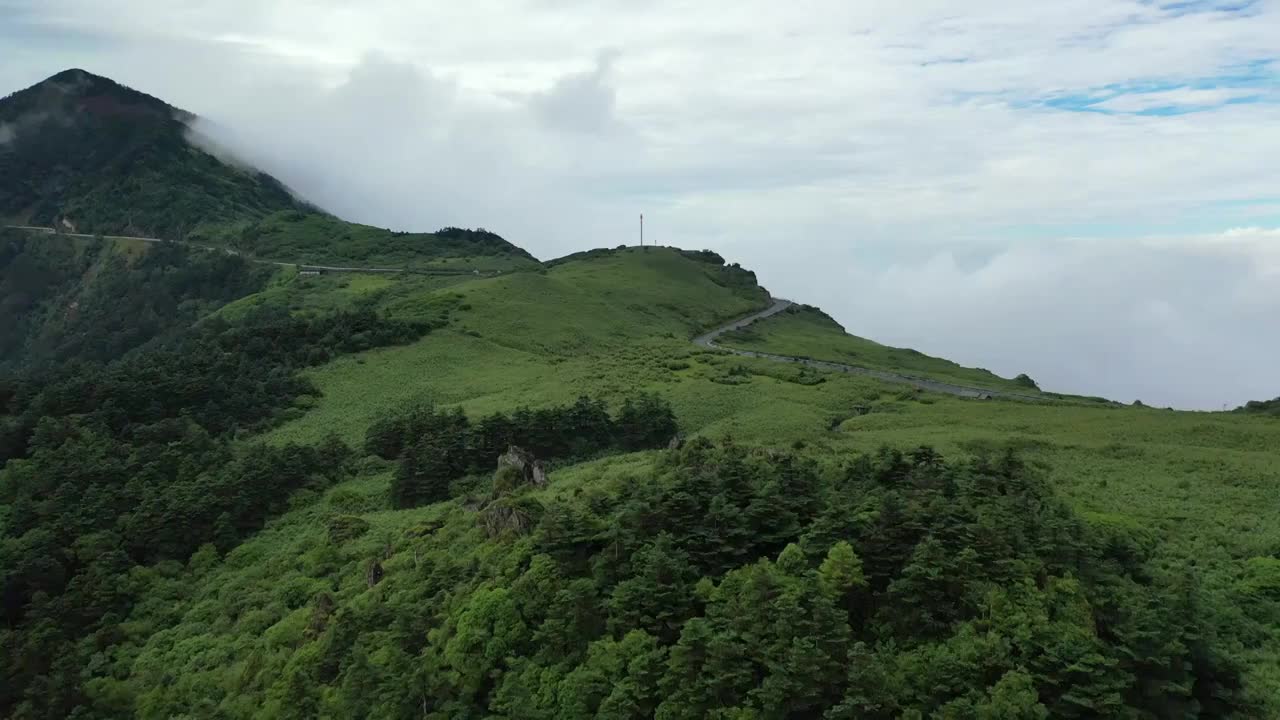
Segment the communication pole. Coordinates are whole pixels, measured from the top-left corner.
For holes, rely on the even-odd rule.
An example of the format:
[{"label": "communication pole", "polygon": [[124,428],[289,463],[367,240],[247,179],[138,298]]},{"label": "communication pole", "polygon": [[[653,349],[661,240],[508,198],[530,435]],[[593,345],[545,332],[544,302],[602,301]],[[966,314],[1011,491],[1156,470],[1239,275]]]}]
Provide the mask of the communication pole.
[{"label": "communication pole", "polygon": [[644,245],[644,217],[642,213],[640,215],[640,245],[643,249]]}]

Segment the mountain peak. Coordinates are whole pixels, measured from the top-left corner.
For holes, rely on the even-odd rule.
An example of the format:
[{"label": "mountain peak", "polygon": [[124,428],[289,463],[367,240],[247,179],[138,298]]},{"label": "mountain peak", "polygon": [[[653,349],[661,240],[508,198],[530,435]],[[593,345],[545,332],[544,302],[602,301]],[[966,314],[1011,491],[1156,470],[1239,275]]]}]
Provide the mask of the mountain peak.
[{"label": "mountain peak", "polygon": [[194,116],[157,98],[82,69],[72,67],[0,100],[0,220],[5,224],[55,225],[64,220],[83,232],[93,232],[178,237],[197,224],[261,218],[275,211],[301,208],[301,204],[274,179],[239,166],[232,166],[190,145],[189,130]]},{"label": "mountain peak", "polygon": [[60,72],[26,89],[0,100],[0,121],[15,122],[37,118],[45,119],[51,116],[64,122],[86,114],[91,117],[146,116],[189,122],[193,116],[171,106],[159,99],[123,85],[111,79],[77,68],[72,68]]},{"label": "mountain peak", "polygon": [[56,83],[79,82],[99,80],[105,80],[112,83],[108,78],[92,74],[85,70],[78,68],[71,68],[60,72],[46,79],[43,83]]}]

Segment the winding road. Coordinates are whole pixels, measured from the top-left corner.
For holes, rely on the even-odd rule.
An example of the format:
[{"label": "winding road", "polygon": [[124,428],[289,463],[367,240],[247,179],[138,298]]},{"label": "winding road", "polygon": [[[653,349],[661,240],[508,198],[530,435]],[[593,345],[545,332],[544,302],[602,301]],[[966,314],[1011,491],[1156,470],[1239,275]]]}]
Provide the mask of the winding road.
[{"label": "winding road", "polygon": [[[697,337],[692,341],[698,346],[730,353],[740,356],[797,364],[824,370],[863,375],[887,382],[910,385],[920,389],[976,399],[1007,398],[1038,402],[1046,401],[1044,397],[951,384],[928,379],[846,364],[725,347],[715,342],[723,334],[744,328],[758,321],[785,311],[795,303],[775,297],[773,305],[766,309],[738,319]],[[282,267],[296,267],[302,271],[396,274],[405,273],[432,275],[499,275],[502,271],[426,270],[398,268],[350,267],[315,265],[259,259],[244,255],[233,249],[187,242],[135,236],[102,236],[78,233],[58,233],[52,227],[34,226],[4,225],[4,228],[49,235],[92,239],[100,237],[107,240],[130,240],[151,243],[173,242],[195,248],[240,256],[252,263]]]},{"label": "winding road", "polygon": [[792,363],[825,370],[869,376],[886,382],[910,385],[919,389],[975,399],[1005,398],[1039,402],[1047,400],[1042,397],[1011,392],[969,387],[901,374],[839,363],[732,348],[721,346],[716,341],[723,334],[744,328],[758,321],[783,312],[794,304],[788,300],[775,298],[773,305],[766,309],[739,319],[697,337],[693,341],[697,346],[728,352],[739,356],[765,359],[780,362]]},{"label": "winding road", "polygon": [[404,273],[426,275],[474,275],[491,276],[501,274],[501,271],[441,270],[399,268],[357,267],[330,266],[267,260],[252,257],[230,248],[182,241],[165,240],[158,238],[131,236],[99,235],[77,233],[57,232],[54,228],[41,226],[4,225],[3,228],[40,234],[89,239],[101,238],[105,240],[127,240],[158,244],[169,242],[209,251],[220,252],[241,257],[251,263],[281,267],[297,267],[299,271],[387,274],[399,274]]}]

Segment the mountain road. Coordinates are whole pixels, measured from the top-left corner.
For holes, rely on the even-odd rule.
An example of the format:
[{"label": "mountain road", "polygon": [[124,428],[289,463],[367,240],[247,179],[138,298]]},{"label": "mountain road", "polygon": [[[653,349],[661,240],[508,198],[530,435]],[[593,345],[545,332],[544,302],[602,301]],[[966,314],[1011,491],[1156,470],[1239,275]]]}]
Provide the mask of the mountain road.
[{"label": "mountain road", "polygon": [[773,305],[766,309],[733,321],[695,338],[693,342],[700,347],[728,352],[740,356],[797,364],[818,369],[868,376],[886,382],[910,385],[919,389],[975,399],[1007,398],[1027,401],[1044,402],[1046,398],[1030,395],[990,389],[976,388],[880,370],[833,362],[726,347],[717,343],[718,338],[726,333],[744,328],[758,321],[783,312],[794,305],[791,301],[775,298]]}]

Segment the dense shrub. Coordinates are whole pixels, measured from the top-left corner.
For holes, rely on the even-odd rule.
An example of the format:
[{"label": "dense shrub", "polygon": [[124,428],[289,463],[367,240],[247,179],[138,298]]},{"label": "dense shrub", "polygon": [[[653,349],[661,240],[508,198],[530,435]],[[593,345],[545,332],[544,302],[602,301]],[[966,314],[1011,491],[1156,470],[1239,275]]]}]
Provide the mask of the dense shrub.
[{"label": "dense shrub", "polygon": [[[141,586],[128,580],[136,567],[186,558],[207,543],[224,552],[288,507],[289,495],[302,488],[322,489],[345,475],[351,451],[337,440],[314,447],[232,446],[237,430],[265,427],[300,397],[317,391],[295,371],[338,354],[417,339],[430,327],[387,320],[368,310],[298,317],[281,308],[264,307],[233,323],[216,317],[102,364],[75,362],[13,374],[0,381],[0,399],[8,416],[0,418],[0,535],[0,604],[6,627],[0,631],[0,663],[6,682],[0,685],[0,716],[62,718],[84,701],[81,683],[86,662],[117,634]],[[357,527],[338,529],[337,538],[350,537]]]},{"label": "dense shrub", "polygon": [[652,394],[625,399],[615,416],[610,414],[603,401],[581,396],[574,404],[538,409],[520,408],[511,413],[494,413],[474,423],[459,411],[445,412],[425,404],[413,404],[401,412],[374,422],[366,433],[365,451],[385,459],[400,460],[392,486],[392,502],[397,508],[446,500],[450,481],[463,476],[492,470],[499,455],[514,444],[543,460],[581,459],[607,450],[631,451],[665,446],[679,432],[671,406]]}]

